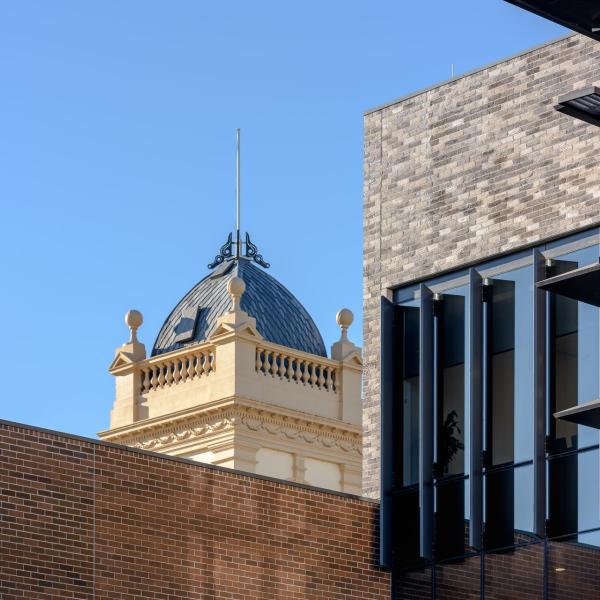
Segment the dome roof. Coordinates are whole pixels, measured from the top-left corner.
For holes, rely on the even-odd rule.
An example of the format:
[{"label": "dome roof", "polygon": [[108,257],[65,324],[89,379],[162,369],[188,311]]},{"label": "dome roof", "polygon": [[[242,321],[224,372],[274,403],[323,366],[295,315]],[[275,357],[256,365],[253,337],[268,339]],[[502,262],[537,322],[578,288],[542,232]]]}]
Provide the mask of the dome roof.
[{"label": "dome roof", "polygon": [[231,309],[232,300],[227,291],[227,284],[234,276],[242,277],[247,288],[241,298],[241,308],[256,319],[257,329],[267,341],[305,352],[321,356],[327,356],[321,334],[308,312],[289,290],[247,258],[243,257],[225,261],[187,293],[167,318],[158,335],[152,351],[152,356],[206,341],[216,326],[218,318]]}]

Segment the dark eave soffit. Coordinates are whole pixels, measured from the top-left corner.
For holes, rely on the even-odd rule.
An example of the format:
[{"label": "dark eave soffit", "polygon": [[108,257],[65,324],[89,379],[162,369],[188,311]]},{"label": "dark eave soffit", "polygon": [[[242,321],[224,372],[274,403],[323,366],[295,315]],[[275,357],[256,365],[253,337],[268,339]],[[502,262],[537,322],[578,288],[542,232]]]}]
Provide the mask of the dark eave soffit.
[{"label": "dark eave soffit", "polygon": [[600,263],[595,263],[543,280],[537,283],[537,287],[546,291],[589,304],[600,307]]},{"label": "dark eave soffit", "polygon": [[596,40],[600,42],[600,7],[597,0],[506,0],[507,2],[559,24]]},{"label": "dark eave soffit", "polygon": [[600,400],[595,400],[585,404],[578,405],[554,414],[555,418],[560,419],[598,429],[600,429]]}]

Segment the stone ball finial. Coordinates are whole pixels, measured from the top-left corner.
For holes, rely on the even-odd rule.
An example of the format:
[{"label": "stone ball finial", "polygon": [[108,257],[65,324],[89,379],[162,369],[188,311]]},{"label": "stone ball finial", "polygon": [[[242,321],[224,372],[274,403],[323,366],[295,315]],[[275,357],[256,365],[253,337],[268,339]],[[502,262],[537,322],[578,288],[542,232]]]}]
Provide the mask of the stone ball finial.
[{"label": "stone ball finial", "polygon": [[131,309],[126,313],[125,318],[125,324],[129,327],[130,331],[130,340],[126,343],[138,343],[137,334],[137,329],[142,325],[143,321],[143,316],[141,312],[135,309]]},{"label": "stone ball finial", "polygon": [[347,330],[353,322],[354,318],[353,314],[351,310],[346,308],[341,308],[338,312],[336,316],[336,323],[340,326],[341,332],[341,341],[347,341]]},{"label": "stone ball finial", "polygon": [[351,310],[346,308],[341,308],[338,312],[336,316],[336,321],[339,326],[346,329],[353,323],[354,318],[353,314]]},{"label": "stone ball finial", "polygon": [[246,285],[243,279],[239,277],[233,277],[228,283],[227,287],[228,293],[232,296],[241,296],[245,291]]},{"label": "stone ball finial", "polygon": [[232,308],[232,312],[235,312],[241,310],[240,303],[240,299],[246,289],[246,285],[243,279],[237,276],[228,281],[227,288],[228,292],[232,298],[233,302]]}]

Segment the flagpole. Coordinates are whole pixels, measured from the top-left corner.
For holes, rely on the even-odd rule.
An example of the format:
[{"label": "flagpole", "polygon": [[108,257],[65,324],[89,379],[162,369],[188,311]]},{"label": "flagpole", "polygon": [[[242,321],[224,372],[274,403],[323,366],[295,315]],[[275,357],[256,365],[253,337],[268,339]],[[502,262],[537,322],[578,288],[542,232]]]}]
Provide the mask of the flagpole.
[{"label": "flagpole", "polygon": [[240,148],[240,128],[237,128],[236,145],[236,153],[237,157],[236,164],[236,205],[237,211],[236,230],[237,234],[236,239],[236,257],[240,259],[241,253],[240,222]]}]

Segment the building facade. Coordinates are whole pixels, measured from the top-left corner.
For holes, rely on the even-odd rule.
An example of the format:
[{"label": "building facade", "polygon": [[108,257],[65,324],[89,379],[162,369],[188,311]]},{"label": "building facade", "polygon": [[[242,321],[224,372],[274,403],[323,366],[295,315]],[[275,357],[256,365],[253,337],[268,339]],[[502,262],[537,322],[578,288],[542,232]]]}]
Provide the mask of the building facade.
[{"label": "building facade", "polygon": [[342,332],[339,340],[332,345],[329,359],[319,330],[302,304],[279,282],[264,270],[269,267],[247,237],[246,246],[255,252],[234,256],[230,242],[210,266],[215,268],[184,296],[167,318],[156,338],[150,357],[136,335],[143,319],[139,311],[129,311],[125,320],[131,331],[129,342],[117,348],[109,370],[116,378],[116,394],[108,429],[98,434],[102,439],[171,455],[354,494],[360,494],[362,461],[361,351],[346,336],[354,315],[347,309],[339,310],[337,320]]},{"label": "building facade", "polygon": [[143,318],[134,310],[126,315],[131,339],[118,349],[110,369],[117,382],[110,427],[99,441],[0,421],[0,599],[106,598],[357,599],[595,599],[600,597],[600,450],[598,442],[600,379],[600,211],[599,136],[594,125],[553,109],[557,99],[600,80],[600,51],[594,41],[575,34],[374,110],[365,115],[365,377],[363,391],[363,498],[345,492],[359,490],[359,468],[361,352],[346,338],[352,315],[339,312],[341,335],[327,358],[320,334],[301,305],[282,286],[256,267],[253,256],[233,256],[226,245],[211,272],[176,306],[159,333],[150,356],[136,336]]},{"label": "building facade", "polygon": [[483,597],[488,598],[596,598],[599,591],[593,582],[600,573],[600,520],[598,430],[556,419],[553,414],[599,398],[600,329],[597,305],[555,293],[547,281],[586,266],[595,273],[600,255],[600,172],[596,166],[600,142],[597,127],[555,111],[557,97],[597,82],[600,75],[600,48],[596,41],[575,34],[368,112],[365,116],[365,208],[364,305],[365,315],[364,494],[382,499],[381,563],[393,570],[395,594],[401,598]]}]

